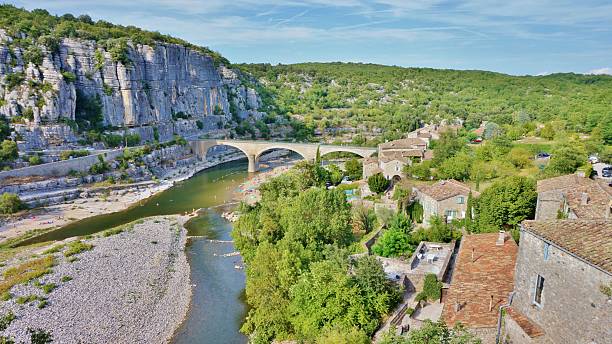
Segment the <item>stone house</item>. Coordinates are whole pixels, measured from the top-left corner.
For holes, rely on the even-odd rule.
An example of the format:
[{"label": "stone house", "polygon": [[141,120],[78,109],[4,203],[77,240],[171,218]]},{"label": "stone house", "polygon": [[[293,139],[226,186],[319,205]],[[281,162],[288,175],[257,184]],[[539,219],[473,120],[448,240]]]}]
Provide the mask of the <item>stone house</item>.
[{"label": "stone house", "polygon": [[442,314],[442,318],[448,326],[452,327],[457,323],[464,325],[468,331],[480,338],[484,344],[490,344],[495,343],[497,328],[500,307],[506,304],[514,286],[514,271],[518,249],[517,245],[507,232],[466,235],[462,238],[453,273],[451,283],[443,299],[444,304]]},{"label": "stone house", "polygon": [[538,197],[536,208],[535,220],[548,220],[560,218],[567,218],[574,219],[581,218],[585,219],[604,218],[610,218],[612,203],[612,188],[601,180],[594,180],[583,177],[577,174],[571,174],[538,181],[537,186]]},{"label": "stone house", "polygon": [[424,185],[416,186],[412,189],[416,194],[416,199],[423,207],[423,224],[427,225],[433,215],[442,216],[449,222],[454,219],[464,219],[467,209],[467,202],[471,191],[475,197],[480,193],[471,190],[469,186],[456,180],[451,179],[440,181],[432,185]]},{"label": "stone house", "polygon": [[510,342],[518,344],[529,343],[609,343],[612,336],[612,295],[609,290],[612,286],[612,221],[607,219],[564,219],[566,220],[524,221],[521,227],[521,236],[515,274],[514,293],[508,313],[504,320],[505,328],[502,336]]},{"label": "stone house", "polygon": [[425,153],[429,142],[419,138],[405,138],[380,144],[378,147],[378,158],[366,158],[363,162],[363,178],[367,178],[376,173],[381,173],[389,180],[402,178],[404,166],[411,165],[413,161],[422,161],[425,157]]}]

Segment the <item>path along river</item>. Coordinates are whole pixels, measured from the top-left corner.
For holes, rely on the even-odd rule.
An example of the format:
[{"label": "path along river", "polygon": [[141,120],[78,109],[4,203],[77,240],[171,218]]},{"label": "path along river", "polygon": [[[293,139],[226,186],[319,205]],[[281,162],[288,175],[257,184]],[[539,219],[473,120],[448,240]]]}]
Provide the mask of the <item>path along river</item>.
[{"label": "path along river", "polygon": [[88,218],[36,238],[37,242],[52,240],[60,240],[70,237],[90,234],[149,216],[190,212],[195,209],[204,208],[198,215],[186,224],[188,235],[203,237],[192,239],[187,251],[191,267],[191,278],[194,285],[191,308],[188,317],[175,336],[174,343],[247,343],[247,338],[238,332],[246,312],[246,306],[243,300],[245,278],[244,271],[235,269],[235,265],[239,264],[240,257],[223,255],[235,251],[230,238],[231,225],[220,216],[220,212],[213,209],[230,201],[233,193],[240,184],[250,177],[248,173],[246,159],[223,164],[203,171],[189,179],[124,211]]}]

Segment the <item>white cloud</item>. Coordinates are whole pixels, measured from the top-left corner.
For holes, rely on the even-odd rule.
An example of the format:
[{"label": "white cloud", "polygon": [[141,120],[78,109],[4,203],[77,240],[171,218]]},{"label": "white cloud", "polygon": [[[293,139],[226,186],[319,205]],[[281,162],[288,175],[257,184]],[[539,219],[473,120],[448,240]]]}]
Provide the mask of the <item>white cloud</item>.
[{"label": "white cloud", "polygon": [[608,67],[602,67],[604,68],[594,69],[589,71],[585,74],[602,75],[612,75],[612,68]]}]

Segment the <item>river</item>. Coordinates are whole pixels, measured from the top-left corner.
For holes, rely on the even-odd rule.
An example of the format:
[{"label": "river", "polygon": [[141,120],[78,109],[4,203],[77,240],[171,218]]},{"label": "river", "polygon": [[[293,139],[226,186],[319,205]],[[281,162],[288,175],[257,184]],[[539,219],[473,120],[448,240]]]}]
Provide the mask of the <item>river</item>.
[{"label": "river", "polygon": [[246,313],[246,305],[243,300],[245,280],[244,271],[235,269],[235,265],[239,263],[240,258],[235,256],[225,257],[221,255],[235,251],[232,243],[224,242],[213,242],[208,239],[229,241],[232,226],[213,209],[230,201],[233,191],[243,182],[252,176],[247,173],[247,160],[242,160],[223,164],[203,171],[191,178],[124,211],[96,216],[79,221],[56,231],[37,237],[29,243],[64,239],[70,237],[90,234],[150,216],[190,212],[194,209],[203,208],[198,216],[186,223],[189,235],[197,235],[205,238],[193,238],[187,248],[191,269],[191,279],[194,286],[190,314],[175,335],[174,343],[247,343],[247,338],[238,332]]}]

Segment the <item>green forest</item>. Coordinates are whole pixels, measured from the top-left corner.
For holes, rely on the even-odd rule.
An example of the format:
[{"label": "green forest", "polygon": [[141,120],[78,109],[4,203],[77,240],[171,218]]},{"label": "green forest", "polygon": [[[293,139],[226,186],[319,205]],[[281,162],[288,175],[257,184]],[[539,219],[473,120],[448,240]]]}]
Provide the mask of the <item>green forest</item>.
[{"label": "green forest", "polygon": [[[229,61],[216,52],[208,48],[195,45],[181,39],[155,32],[143,30],[134,26],[124,26],[111,23],[103,20],[93,21],[89,15],[83,15],[75,16],[69,13],[61,16],[55,16],[43,9],[36,9],[29,11],[10,5],[0,5],[0,27],[6,30],[9,36],[13,37],[12,46],[19,46],[25,50],[24,57],[30,61],[42,60],[42,53],[37,46],[42,45],[52,52],[59,48],[59,42],[64,38],[77,38],[95,41],[108,50],[115,61],[120,61],[125,64],[129,64],[129,59],[126,52],[128,43],[154,45],[159,42],[182,45],[212,57],[217,64],[223,63],[229,66]],[[20,36],[25,33],[25,37]]]},{"label": "green forest", "polygon": [[595,127],[607,127],[608,143],[612,141],[612,76],[598,75],[558,74],[543,76],[512,76],[493,72],[448,70],[421,68],[408,68],[356,63],[304,63],[291,65],[245,64],[237,66],[258,78],[269,96],[265,105],[269,112],[303,116],[304,124],[312,130],[334,127],[360,128],[365,132],[379,128],[384,139],[394,139],[418,127],[420,123],[458,118],[464,120],[467,129],[477,128],[483,120],[509,127],[528,122],[554,125],[567,131],[583,133],[590,133]]}]

